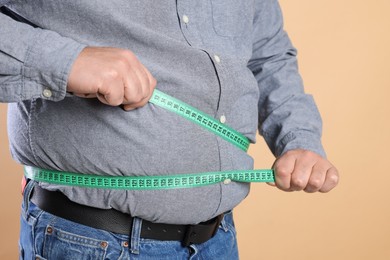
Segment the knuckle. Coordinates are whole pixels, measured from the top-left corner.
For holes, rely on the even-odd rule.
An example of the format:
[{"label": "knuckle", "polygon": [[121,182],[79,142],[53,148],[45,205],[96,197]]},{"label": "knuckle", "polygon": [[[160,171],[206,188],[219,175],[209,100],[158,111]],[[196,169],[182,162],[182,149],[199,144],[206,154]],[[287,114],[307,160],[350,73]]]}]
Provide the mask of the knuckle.
[{"label": "knuckle", "polygon": [[320,156],[315,153],[311,151],[305,150],[303,153],[303,157],[306,162],[314,163],[319,161]]},{"label": "knuckle", "polygon": [[339,177],[336,175],[333,175],[329,176],[329,183],[333,185],[337,185],[339,181]]},{"label": "knuckle", "polygon": [[306,156],[310,156],[314,155],[314,153],[308,150],[303,150],[303,155]]},{"label": "knuckle", "polygon": [[130,51],[125,49],[122,49],[120,53],[120,55],[123,61],[127,63],[135,61],[136,59],[135,55]]},{"label": "knuckle", "polygon": [[115,65],[118,70],[125,71],[129,70],[130,66],[129,60],[124,56],[119,56],[115,62]]},{"label": "knuckle", "polygon": [[276,175],[281,178],[286,178],[290,176],[291,174],[291,173],[287,168],[281,167],[277,167],[276,170]]},{"label": "knuckle", "polygon": [[305,187],[305,183],[302,179],[298,178],[292,178],[292,183],[294,187],[299,188],[301,189]]},{"label": "knuckle", "polygon": [[108,69],[106,72],[106,79],[111,81],[112,80],[116,80],[120,78],[121,76],[121,74],[118,69],[111,67],[113,68]]},{"label": "knuckle", "polygon": [[319,179],[311,179],[308,184],[310,185],[308,186],[314,187],[312,188],[318,189],[322,187],[322,181]]}]

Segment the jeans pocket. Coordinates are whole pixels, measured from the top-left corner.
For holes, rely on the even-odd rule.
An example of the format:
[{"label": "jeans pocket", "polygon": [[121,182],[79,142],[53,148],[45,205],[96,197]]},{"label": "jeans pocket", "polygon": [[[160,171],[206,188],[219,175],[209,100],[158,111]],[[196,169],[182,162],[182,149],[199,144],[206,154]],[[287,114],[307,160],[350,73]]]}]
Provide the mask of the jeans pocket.
[{"label": "jeans pocket", "polygon": [[56,227],[48,225],[46,228],[42,254],[46,259],[61,259],[65,260],[82,259],[105,259],[106,251],[109,245],[108,242],[87,237],[61,230]]},{"label": "jeans pocket", "polygon": [[222,221],[219,227],[221,229],[225,231],[223,232],[228,232],[232,233],[233,236],[236,236],[236,230],[233,217],[233,212],[231,211],[227,213],[226,213],[223,220]]},{"label": "jeans pocket", "polygon": [[23,204],[20,221],[19,251],[19,259],[32,259],[36,258],[37,244],[39,244],[39,240],[37,236],[39,237],[39,232],[37,233],[37,224],[41,215],[43,211],[38,208],[32,203],[28,201],[27,205]]},{"label": "jeans pocket", "polygon": [[[228,259],[234,260],[238,259],[238,249],[237,245],[236,232],[233,221],[232,213],[230,212],[225,214],[224,218],[221,223],[218,230],[214,236],[208,241],[203,244],[201,250],[204,252],[198,253],[202,255],[201,259]],[[197,257],[193,259],[198,259]]]}]

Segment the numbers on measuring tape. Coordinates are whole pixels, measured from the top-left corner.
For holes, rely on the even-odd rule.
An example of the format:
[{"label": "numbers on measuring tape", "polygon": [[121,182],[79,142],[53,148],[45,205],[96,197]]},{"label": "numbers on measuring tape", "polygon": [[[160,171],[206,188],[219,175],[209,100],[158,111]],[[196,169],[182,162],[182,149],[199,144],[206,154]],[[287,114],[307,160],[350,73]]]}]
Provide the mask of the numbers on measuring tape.
[{"label": "numbers on measuring tape", "polygon": [[246,152],[248,150],[250,142],[247,138],[235,130],[221,123],[210,116],[195,108],[158,90],[154,90],[154,92],[150,100],[150,102],[154,104],[167,109],[176,113],[189,120],[194,122],[230,142],[239,148]]},{"label": "numbers on measuring tape", "polygon": [[241,182],[274,182],[273,170],[269,169],[261,170],[235,171],[225,172],[213,172],[192,174],[188,174],[165,176],[109,176],[91,175],[45,170],[27,166],[25,168],[25,176],[33,180],[56,184],[95,188],[123,189],[132,190],[141,190],[164,189],[197,187],[219,183],[227,180]]}]

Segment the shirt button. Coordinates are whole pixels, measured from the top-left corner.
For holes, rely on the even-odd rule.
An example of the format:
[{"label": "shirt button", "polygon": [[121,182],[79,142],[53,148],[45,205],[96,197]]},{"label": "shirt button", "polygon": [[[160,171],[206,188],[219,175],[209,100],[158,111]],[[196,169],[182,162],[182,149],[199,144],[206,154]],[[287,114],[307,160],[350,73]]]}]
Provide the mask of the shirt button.
[{"label": "shirt button", "polygon": [[223,114],[220,118],[220,121],[223,125],[226,121],[226,118]]},{"label": "shirt button", "polygon": [[220,57],[218,55],[214,55],[214,60],[218,63],[222,62],[221,61]]},{"label": "shirt button", "polygon": [[187,24],[188,24],[189,20],[189,17],[187,15],[183,15],[183,17],[182,18],[184,23]]},{"label": "shirt button", "polygon": [[49,98],[52,96],[52,91],[49,89],[44,89],[42,94],[43,94],[44,97]]},{"label": "shirt button", "polygon": [[227,185],[231,183],[231,179],[226,179],[222,182],[226,185]]}]

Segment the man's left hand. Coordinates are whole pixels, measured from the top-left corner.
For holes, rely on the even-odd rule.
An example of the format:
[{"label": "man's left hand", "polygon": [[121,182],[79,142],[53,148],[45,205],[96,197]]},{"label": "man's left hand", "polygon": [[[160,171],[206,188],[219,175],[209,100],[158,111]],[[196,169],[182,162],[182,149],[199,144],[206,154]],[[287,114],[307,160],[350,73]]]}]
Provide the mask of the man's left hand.
[{"label": "man's left hand", "polygon": [[328,192],[334,188],[338,184],[339,176],[337,169],[327,160],[319,155],[313,152],[305,150],[290,150],[276,160],[273,167],[275,174],[275,183],[270,185],[275,186],[284,191],[299,191],[303,190],[308,193],[319,192]]}]

